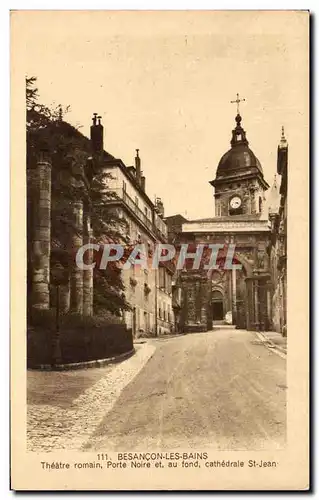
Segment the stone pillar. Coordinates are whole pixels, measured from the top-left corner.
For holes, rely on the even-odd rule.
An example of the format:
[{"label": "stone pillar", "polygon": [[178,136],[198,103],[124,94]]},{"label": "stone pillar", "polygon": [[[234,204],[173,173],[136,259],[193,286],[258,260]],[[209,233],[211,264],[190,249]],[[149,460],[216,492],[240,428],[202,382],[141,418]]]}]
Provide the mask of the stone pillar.
[{"label": "stone pillar", "polygon": [[50,159],[41,155],[36,165],[34,183],[35,183],[34,196],[32,202],[33,218],[34,222],[32,244],[31,250],[32,254],[32,306],[39,309],[48,309],[50,306],[50,295],[49,291],[50,275],[51,232],[51,171],[52,167]]},{"label": "stone pillar", "polygon": [[248,276],[245,280],[246,286],[246,326],[247,330],[254,330],[255,315],[254,294],[255,294],[254,289],[254,282],[252,278]]},{"label": "stone pillar", "polygon": [[70,281],[70,311],[82,314],[83,312],[83,270],[77,267],[75,258],[77,251],[83,244],[83,203],[82,200],[73,202],[72,208],[73,216],[74,230],[70,237],[71,251],[73,256],[73,260]]},{"label": "stone pillar", "polygon": [[197,324],[201,323],[202,317],[201,318],[202,304],[202,295],[201,282],[199,279],[196,283],[195,281],[195,320]]},{"label": "stone pillar", "polygon": [[246,200],[247,214],[252,214],[252,201],[249,191],[248,194],[246,196]]},{"label": "stone pillar", "polygon": [[259,285],[258,280],[254,280],[253,282],[254,298],[254,316],[255,330],[258,331],[259,331],[259,306]]},{"label": "stone pillar", "polygon": [[226,302],[226,312],[231,311],[232,313],[232,275],[230,270],[229,269],[226,273],[226,285],[227,289]]},{"label": "stone pillar", "polygon": [[257,213],[256,200],[256,191],[255,187],[252,187],[250,190],[250,200],[251,214],[255,214]]},{"label": "stone pillar", "polygon": [[251,315],[250,311],[251,293],[251,282],[246,277],[245,282],[245,286],[246,284],[245,291],[245,303],[246,323],[246,329],[249,330],[251,329]]},{"label": "stone pillar", "polygon": [[268,286],[267,291],[267,304],[268,322],[268,329],[273,329],[272,320],[272,312],[271,293],[271,282]]},{"label": "stone pillar", "polygon": [[232,268],[232,323],[235,324],[236,324],[237,318],[237,306],[236,299],[237,295],[236,278],[236,269],[233,265]]},{"label": "stone pillar", "polygon": [[[93,316],[93,269],[83,270],[83,314],[87,316]],[[86,232],[84,244],[92,244],[92,231],[90,225],[90,218],[88,215],[86,218]],[[93,248],[91,248],[85,252],[85,264],[93,264]]]}]

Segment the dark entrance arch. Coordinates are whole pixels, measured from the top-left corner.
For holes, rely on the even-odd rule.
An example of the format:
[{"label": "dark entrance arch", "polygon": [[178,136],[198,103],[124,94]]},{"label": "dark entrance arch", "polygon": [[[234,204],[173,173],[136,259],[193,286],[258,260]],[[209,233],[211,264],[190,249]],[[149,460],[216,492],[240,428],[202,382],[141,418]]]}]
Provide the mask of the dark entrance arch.
[{"label": "dark entrance arch", "polygon": [[218,290],[213,290],[212,293],[211,301],[212,317],[213,322],[216,321],[220,321],[224,319],[224,301],[223,294]]}]

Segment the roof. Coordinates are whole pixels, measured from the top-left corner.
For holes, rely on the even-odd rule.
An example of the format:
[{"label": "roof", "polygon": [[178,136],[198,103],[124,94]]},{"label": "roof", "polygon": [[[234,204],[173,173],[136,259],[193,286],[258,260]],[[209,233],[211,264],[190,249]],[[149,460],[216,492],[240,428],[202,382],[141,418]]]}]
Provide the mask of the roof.
[{"label": "roof", "polygon": [[165,221],[166,223],[171,225],[180,224],[184,222],[187,222],[187,220],[183,215],[179,214],[175,214],[175,215],[165,217]]},{"label": "roof", "polygon": [[[28,152],[32,154],[32,150],[36,151],[41,150],[48,151],[48,153],[52,155],[59,151],[67,154],[72,150],[79,149],[88,154],[88,155],[92,155],[92,149],[91,140],[80,132],[79,130],[67,122],[60,120],[48,120],[45,126],[41,126],[32,128],[28,131]],[[103,159],[108,160],[114,159],[114,157],[109,153],[103,150]]]},{"label": "roof", "polygon": [[233,170],[246,170],[253,167],[257,168],[262,174],[263,172],[262,167],[260,162],[253,152],[248,146],[247,144],[240,144],[233,147],[223,155],[218,165],[216,177],[224,177],[228,175]]},{"label": "roof", "polygon": [[263,170],[259,160],[251,149],[250,150],[245,130],[241,126],[242,117],[238,114],[236,117],[236,126],[232,131],[231,147],[221,158],[217,168],[215,181],[210,182],[214,185],[217,182],[223,181],[230,178],[243,177],[247,175],[252,176],[258,176],[263,179]]}]

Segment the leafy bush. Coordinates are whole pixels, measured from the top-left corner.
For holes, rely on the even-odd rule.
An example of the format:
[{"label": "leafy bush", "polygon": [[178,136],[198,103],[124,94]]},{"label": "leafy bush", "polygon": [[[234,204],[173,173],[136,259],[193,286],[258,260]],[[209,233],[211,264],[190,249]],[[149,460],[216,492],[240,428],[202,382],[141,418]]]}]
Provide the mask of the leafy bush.
[{"label": "leafy bush", "polygon": [[[88,361],[107,358],[128,352],[133,349],[133,342],[132,331],[127,329],[120,318],[107,314],[102,316],[94,317],[81,316],[80,314],[66,314],[61,316],[60,321],[60,331],[61,363],[75,363],[83,361]],[[55,310],[47,310],[45,311],[33,311],[32,322],[28,327],[27,334],[27,349],[28,367],[32,368],[42,364],[51,364],[53,360],[53,340],[56,329]]]}]

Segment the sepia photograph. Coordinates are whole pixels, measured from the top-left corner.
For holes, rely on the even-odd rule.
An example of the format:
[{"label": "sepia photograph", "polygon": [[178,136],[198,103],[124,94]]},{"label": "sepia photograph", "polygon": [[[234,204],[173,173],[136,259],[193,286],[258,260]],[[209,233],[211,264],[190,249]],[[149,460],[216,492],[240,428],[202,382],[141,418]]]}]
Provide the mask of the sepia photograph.
[{"label": "sepia photograph", "polygon": [[19,150],[12,155],[12,252],[20,252],[19,269],[12,270],[12,385],[13,395],[12,439],[13,489],[199,489],[308,489],[308,351],[307,272],[309,108],[308,11],[11,11],[12,132]]}]

